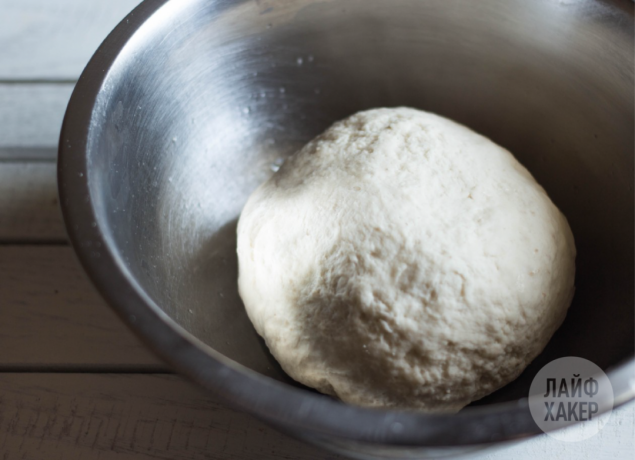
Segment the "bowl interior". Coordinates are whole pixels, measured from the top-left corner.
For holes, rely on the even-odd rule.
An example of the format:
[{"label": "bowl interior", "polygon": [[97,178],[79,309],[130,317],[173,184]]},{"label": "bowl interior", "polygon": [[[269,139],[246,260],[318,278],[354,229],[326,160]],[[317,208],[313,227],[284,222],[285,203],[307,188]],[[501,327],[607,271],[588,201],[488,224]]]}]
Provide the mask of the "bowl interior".
[{"label": "bowl interior", "polygon": [[514,382],[480,403],[511,400],[526,396],[532,377],[547,361],[566,355],[582,356],[606,368],[633,354],[633,124],[633,26],[631,2],[524,0],[466,2],[460,0],[202,1],[169,1],[142,25],[120,53],[103,84],[92,115],[88,153],[88,180],[97,222],[137,283],[173,320],[218,352],[260,373],[290,383],[251,326],[237,292],[236,222],[249,193],[274,172],[281,161],[333,122],[364,108],[406,105],[442,114],[470,127],[509,149],[536,177],[570,221],[578,248],[576,294],[566,321],[540,357]]}]

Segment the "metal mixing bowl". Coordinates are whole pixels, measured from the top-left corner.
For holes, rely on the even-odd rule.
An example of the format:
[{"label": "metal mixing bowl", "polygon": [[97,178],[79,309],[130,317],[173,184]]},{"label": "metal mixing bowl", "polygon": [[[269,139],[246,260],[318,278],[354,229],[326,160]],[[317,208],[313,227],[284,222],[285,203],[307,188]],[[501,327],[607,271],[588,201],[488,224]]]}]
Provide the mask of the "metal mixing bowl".
[{"label": "metal mixing bowl", "polygon": [[[525,400],[532,377],[550,359],[570,355],[585,357],[608,371],[619,404],[634,397],[628,378],[634,373],[633,154],[633,2],[623,0],[147,0],[131,13],[102,44],[79,80],[66,115],[60,141],[59,184],[63,210],[71,240],[85,268],[106,299],[151,347],[180,371],[236,406],[298,437],[364,458],[442,456],[499,445],[539,433]],[[365,108],[399,105],[418,107],[456,119],[511,150],[526,165],[569,219],[578,247],[577,292],[567,319],[541,356],[513,383],[454,416],[364,409],[349,406],[294,383],[281,370],[251,326],[236,290],[235,222],[250,192],[270,175],[280,161],[334,121]]]}]

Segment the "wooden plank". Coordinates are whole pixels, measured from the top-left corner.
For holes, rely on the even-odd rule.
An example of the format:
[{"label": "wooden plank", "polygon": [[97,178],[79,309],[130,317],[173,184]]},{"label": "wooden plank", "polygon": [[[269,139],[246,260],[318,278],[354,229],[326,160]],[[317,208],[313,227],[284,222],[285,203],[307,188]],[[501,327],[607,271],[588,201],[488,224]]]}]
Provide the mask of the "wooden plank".
[{"label": "wooden plank", "polygon": [[0,84],[0,158],[27,159],[32,158],[34,150],[41,159],[44,153],[51,159],[56,158],[56,149],[62,122],[66,107],[74,86],[73,84]]},{"label": "wooden plank", "polygon": [[138,4],[140,0],[94,0],[88,1],[66,0],[45,1],[39,0],[0,0],[0,72],[0,80],[39,79],[77,79],[88,60],[106,36],[126,14]]},{"label": "wooden plank", "polygon": [[270,459],[324,460],[341,458],[282,435],[247,415],[229,409],[179,377],[163,375],[69,374],[0,374],[0,459],[60,460],[75,459],[127,460]]},{"label": "wooden plank", "polygon": [[[71,459],[132,460],[262,459],[333,460],[342,458],[282,435],[247,415],[227,408],[212,396],[203,392],[178,376],[170,375],[72,374],[17,374],[0,374],[0,459],[61,460]],[[469,457],[475,460],[561,460],[587,458],[598,460],[631,460],[635,451],[634,422],[635,406],[631,404],[615,411],[602,431],[590,439],[575,443],[561,442],[542,436],[499,451]]]},{"label": "wooden plank", "polygon": [[59,207],[56,180],[56,166],[54,162],[31,163],[12,163],[0,162],[0,242],[58,241],[65,242],[67,238]]},{"label": "wooden plank", "polygon": [[49,367],[104,368],[160,371],[168,369],[133,334],[110,309],[97,293],[85,275],[70,246],[6,246],[0,246],[0,325],[2,329],[0,336],[0,369]]}]

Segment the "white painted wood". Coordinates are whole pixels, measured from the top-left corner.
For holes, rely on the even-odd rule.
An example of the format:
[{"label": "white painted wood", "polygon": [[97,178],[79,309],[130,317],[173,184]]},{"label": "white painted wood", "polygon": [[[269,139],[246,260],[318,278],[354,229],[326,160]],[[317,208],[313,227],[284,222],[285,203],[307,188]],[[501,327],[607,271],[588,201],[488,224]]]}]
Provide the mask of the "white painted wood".
[{"label": "white painted wood", "polygon": [[0,71],[0,80],[39,79],[77,79],[86,64],[101,42],[123,17],[138,4],[140,0],[0,0]]},{"label": "white painted wood", "polygon": [[116,316],[98,294],[85,275],[70,246],[11,246],[1,245],[0,250],[0,369],[15,368],[33,369],[54,367],[91,369],[96,368],[105,368],[139,370],[163,370],[167,369]]},{"label": "white painted wood", "polygon": [[[181,460],[214,459],[267,459],[321,460],[342,458],[282,435],[245,414],[232,410],[178,376],[159,375],[83,374],[16,374],[0,374],[0,459],[59,460],[73,459],[130,460],[170,459]],[[606,427],[595,437],[576,443],[564,443],[542,436],[493,453],[472,456],[472,460],[632,460],[635,451],[634,424],[635,406],[631,405],[614,412]]]},{"label": "white painted wood", "polygon": [[595,436],[579,442],[565,442],[556,440],[544,435],[540,436],[507,449],[502,449],[492,454],[483,454],[474,456],[469,460],[633,460],[635,456],[635,404],[631,403],[613,411],[605,427]]},{"label": "white painted wood", "polygon": [[[58,140],[64,114],[74,86],[73,84],[0,84],[0,158],[11,156],[2,153],[3,149],[12,149],[14,153],[13,157],[21,153],[25,157],[29,157],[28,147],[47,147],[55,159]],[[14,148],[21,147],[23,151]]]},{"label": "white painted wood", "polygon": [[341,458],[282,435],[247,415],[229,409],[179,377],[166,375],[66,374],[0,374],[0,459],[61,460],[76,459],[127,460],[144,460],[251,459],[268,460],[272,459],[321,460]]},{"label": "white painted wood", "polygon": [[56,165],[52,162],[15,163],[11,162],[0,162],[0,242],[51,241],[59,241],[63,242],[67,239],[58,202],[56,179]]}]

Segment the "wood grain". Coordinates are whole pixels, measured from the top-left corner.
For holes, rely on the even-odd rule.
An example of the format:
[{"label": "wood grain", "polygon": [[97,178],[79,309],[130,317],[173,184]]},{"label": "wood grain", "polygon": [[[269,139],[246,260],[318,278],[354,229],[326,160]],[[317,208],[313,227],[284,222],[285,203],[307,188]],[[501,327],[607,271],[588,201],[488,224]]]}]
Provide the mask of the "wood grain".
[{"label": "wood grain", "polygon": [[56,180],[56,164],[51,162],[15,163],[0,162],[0,242],[35,242],[39,241],[56,242],[65,242],[67,239],[59,207]]},{"label": "wood grain", "polygon": [[0,374],[0,459],[59,460],[97,458],[103,460],[121,460],[274,459],[321,460],[341,458],[282,435],[247,415],[229,409],[179,377],[165,375],[69,374]]},{"label": "wood grain", "polygon": [[39,0],[0,0],[0,80],[26,80],[77,79],[89,59],[103,40],[122,18],[140,2],[139,0],[92,0],[88,1],[68,0],[45,1]]},{"label": "wood grain", "polygon": [[168,370],[165,366],[144,346],[110,309],[97,293],[85,275],[70,246],[5,246],[0,246],[0,325],[2,329],[0,336],[0,370],[17,368],[32,369],[57,367],[66,368],[109,368],[117,370]]},{"label": "wood grain", "polygon": [[30,159],[33,148],[39,148],[41,153],[52,153],[51,159],[56,158],[56,149],[64,113],[74,86],[73,84],[40,84],[36,85],[28,84],[0,84],[0,158]]},{"label": "wood grain", "polygon": [[[247,415],[232,410],[179,377],[167,375],[69,374],[18,374],[0,374],[0,459],[64,460],[73,458],[111,460],[121,460],[274,459],[321,460],[342,458],[282,435]],[[633,405],[614,411],[604,429],[594,437],[578,443],[558,442],[543,436],[495,452],[469,457],[475,460],[564,460],[569,459],[632,460],[635,449]]]}]

